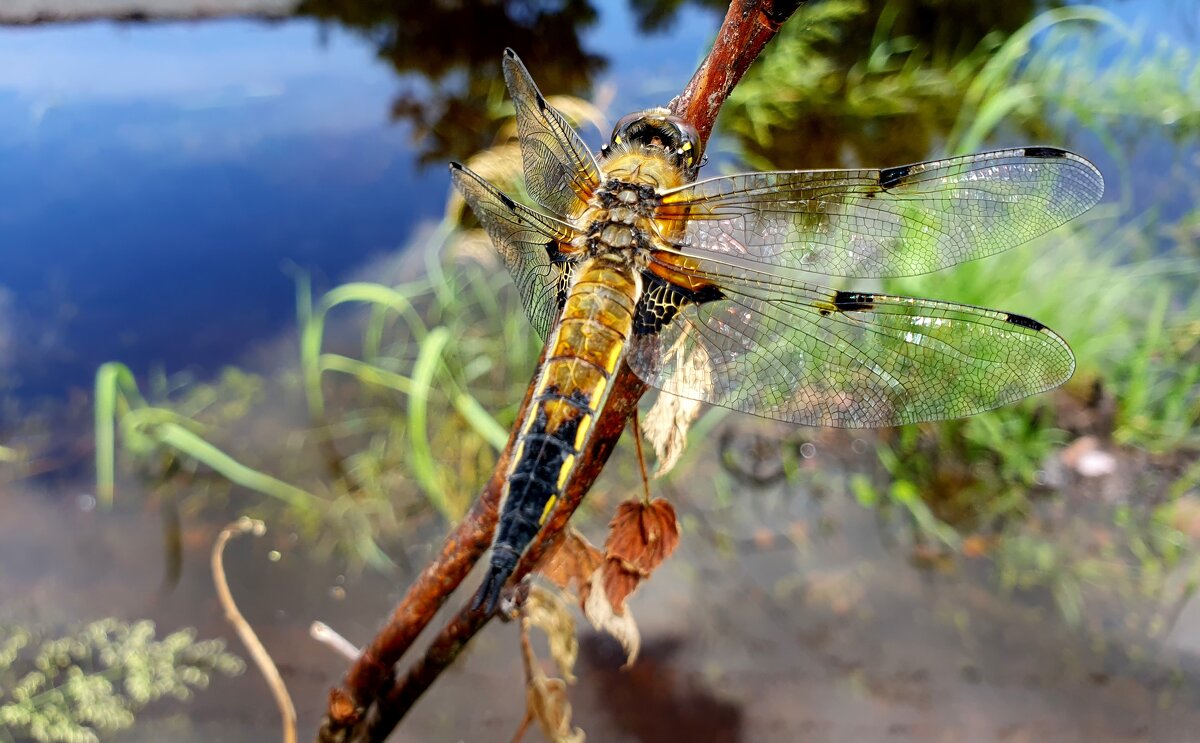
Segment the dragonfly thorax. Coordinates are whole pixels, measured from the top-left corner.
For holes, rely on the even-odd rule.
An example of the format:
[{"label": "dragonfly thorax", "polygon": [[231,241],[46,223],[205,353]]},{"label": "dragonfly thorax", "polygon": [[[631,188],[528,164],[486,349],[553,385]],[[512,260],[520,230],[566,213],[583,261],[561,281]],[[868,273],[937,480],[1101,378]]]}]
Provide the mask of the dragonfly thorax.
[{"label": "dragonfly thorax", "polygon": [[588,207],[578,219],[584,239],[576,246],[589,256],[612,256],[623,262],[640,266],[645,262],[647,253],[652,247],[657,231],[652,219],[658,198],[655,188],[649,184],[609,178],[595,192]]}]

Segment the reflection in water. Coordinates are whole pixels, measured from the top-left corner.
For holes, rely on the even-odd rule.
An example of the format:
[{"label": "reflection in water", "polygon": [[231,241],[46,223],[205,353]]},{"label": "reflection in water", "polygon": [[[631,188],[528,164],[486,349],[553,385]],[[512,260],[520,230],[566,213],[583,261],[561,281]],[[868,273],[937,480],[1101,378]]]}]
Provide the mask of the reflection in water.
[{"label": "reflection in water", "polygon": [[[731,128],[745,152],[777,167],[832,167],[871,166],[922,161],[938,152],[960,109],[961,95],[956,76],[962,74],[961,63],[994,39],[1009,35],[1031,19],[1039,4],[1029,1],[982,5],[971,0],[871,0],[865,3],[832,1],[800,9],[803,22],[788,24],[748,75],[726,109],[726,132]],[[795,102],[782,119],[747,129],[745,122],[754,103],[747,97],[768,98],[785,78],[789,89],[780,99]],[[773,63],[786,71],[786,78],[762,73]]]},{"label": "reflection in water", "polygon": [[[405,85],[391,107],[395,118],[412,124],[422,164],[461,160],[491,144],[504,87],[495,57],[501,46],[513,47],[537,74],[543,91],[587,95],[597,73],[608,65],[602,56],[582,49],[581,32],[598,23],[598,11],[589,0],[563,0],[559,2],[470,0],[464,3],[415,5],[377,0],[303,0],[296,12],[353,29],[374,44],[378,55],[401,75]],[[827,39],[816,49],[838,76],[851,76],[883,39],[892,38],[897,53],[944,60],[947,68],[964,58],[991,33],[1009,34],[1030,19],[1036,8],[1033,0],[982,6],[970,0],[876,0],[848,3],[829,2],[839,20],[836,38]],[[955,111],[921,100],[897,100],[870,115],[847,114],[839,90],[829,90],[828,105],[814,107],[756,141],[741,136],[743,147],[776,163],[812,167],[843,165],[848,148],[870,163],[918,161],[928,156],[953,123]],[[723,0],[628,0],[636,24],[641,33],[665,33],[686,7],[695,6],[719,12],[729,4]],[[784,33],[803,30],[794,23]],[[830,13],[821,9],[814,18]]]},{"label": "reflection in water", "polygon": [[[514,45],[552,92],[587,92],[599,75],[644,68],[617,48],[629,40],[590,35],[611,21],[610,6],[576,0],[406,7],[400,1],[308,1],[300,12],[325,24],[329,47],[314,52],[312,19],[271,26],[238,22],[122,28],[120,46],[87,47],[111,28],[75,26],[39,48],[21,46],[43,31],[5,37],[0,49],[0,139],[6,200],[0,207],[0,371],[59,388],[67,361],[82,387],[99,361],[118,357],[143,371],[157,358],[171,371],[198,360],[219,364],[291,319],[292,285],[279,266],[285,260],[319,271],[318,286],[340,280],[371,251],[394,251],[420,218],[440,215],[445,195],[441,169],[414,170],[409,131],[385,125],[389,113],[415,128],[423,162],[468,155],[488,143],[502,101],[498,49]],[[581,722],[594,740],[663,740],[683,729],[697,740],[1080,740],[1187,739],[1200,716],[1194,664],[1200,613],[1190,604],[1166,647],[1149,647],[1136,637],[1103,658],[1053,622],[1053,608],[990,591],[975,569],[956,573],[917,569],[898,548],[884,548],[874,514],[844,497],[812,498],[716,491],[721,510],[697,508],[709,479],[699,475],[680,487],[677,503],[692,503],[692,539],[634,607],[648,641],[641,662],[626,673],[598,640],[585,642],[580,684],[570,692]],[[114,612],[152,616],[168,627],[199,623],[204,637],[228,631],[212,603],[206,558],[212,527],[186,510],[181,528],[167,511],[171,593],[159,594],[164,539],[158,516],[138,510],[145,492],[130,485],[114,514],[77,510],[73,499],[5,496],[0,540],[0,595],[23,596],[21,607],[68,619]],[[313,544],[280,527],[261,545],[236,545],[232,578],[284,665],[307,729],[313,727],[327,688],[345,667],[341,660],[310,649],[304,628],[318,617],[359,642],[369,637],[411,575],[342,577],[334,563],[312,564]],[[495,626],[482,636],[458,673],[448,674],[399,735],[401,740],[495,739],[498,726],[516,729],[523,709],[511,627]],[[876,164],[921,159],[945,134],[944,110],[902,110],[867,118],[830,104],[775,130],[769,157],[783,166],[814,167],[856,157]],[[822,50],[843,78],[871,45],[885,7],[895,14],[891,34],[953,61],[972,50],[991,27],[1012,31],[1034,5],[874,1]],[[195,732],[141,730],[140,740],[263,740],[277,731],[257,676],[217,684],[185,712]],[[293,481],[294,442],[309,435],[300,404],[293,400],[270,413],[258,406],[225,441],[232,452]],[[71,401],[72,439],[54,439],[28,416],[24,424],[61,479],[55,490],[91,500],[91,446],[74,434],[87,429],[89,401],[81,393]],[[694,461],[727,462],[712,446],[729,443],[746,478],[780,485],[785,463],[766,458],[757,442],[717,437]],[[628,0],[638,26],[660,30],[687,7],[723,3]],[[407,544],[417,565],[442,529],[409,525]],[[281,342],[267,367],[294,369],[295,348]],[[228,496],[222,480],[213,500],[263,508],[243,492]],[[29,342],[50,320],[62,326],[61,341]],[[1129,611],[1088,609],[1097,622],[1126,620]],[[68,70],[107,70],[59,89]],[[20,80],[10,62],[21,57],[39,62]],[[691,63],[681,55],[670,79],[681,86]],[[148,95],[146,82],[165,88],[186,78],[187,87]],[[392,499],[413,489],[403,481],[386,491]],[[1157,658],[1129,669],[1119,657]],[[602,535],[603,517],[579,525]],[[1091,502],[1082,488],[1067,504]],[[0,429],[18,418],[6,408]],[[178,485],[196,495],[196,479]]]},{"label": "reflection in water", "polygon": [[397,3],[378,0],[304,0],[297,13],[340,24],[364,35],[377,49],[378,57],[388,62],[403,79],[405,87],[391,107],[394,117],[412,124],[421,162],[429,164],[463,159],[491,144],[503,84],[498,61],[502,47],[513,47],[538,71],[546,91],[581,94],[589,90],[594,75],[606,65],[602,56],[583,50],[580,32],[597,21],[597,11],[588,0],[565,0],[555,3],[524,0],[505,2],[473,0],[457,3]]}]

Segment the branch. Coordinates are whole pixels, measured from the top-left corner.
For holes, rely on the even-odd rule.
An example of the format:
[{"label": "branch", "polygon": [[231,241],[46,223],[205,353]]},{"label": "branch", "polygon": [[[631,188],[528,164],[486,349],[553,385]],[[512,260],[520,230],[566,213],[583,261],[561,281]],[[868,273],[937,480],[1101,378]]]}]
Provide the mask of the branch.
[{"label": "branch", "polygon": [[[623,363],[613,382],[613,391],[596,425],[592,446],[583,454],[576,471],[552,517],[541,530],[522,558],[509,585],[517,585],[537,568],[543,559],[553,552],[571,517],[599,474],[625,428],[647,386]],[[383,741],[401,719],[433,682],[458,656],[472,638],[493,616],[464,607],[433,641],[423,657],[378,705],[378,717],[372,720],[365,740],[377,743]]]},{"label": "branch", "polygon": [[[490,479],[470,511],[446,539],[438,556],[428,565],[394,611],[385,626],[349,670],[341,686],[331,689],[327,714],[316,739],[321,743],[383,741],[416,701],[491,617],[462,609],[431,643],[425,654],[398,683],[394,667],[490,545],[497,522],[499,504],[516,435],[514,429]],[[733,0],[712,49],[681,95],[671,102],[671,111],[695,126],[703,142],[710,136],[718,111],[744,73],[784,22],[796,9],[802,0]],[[567,522],[601,471],[647,386],[623,363],[593,434],[591,449],[583,454],[561,503],[523,557],[508,585],[515,585],[531,573],[556,544]],[[531,388],[521,404],[521,416],[530,405]]]},{"label": "branch", "polygon": [[[489,547],[498,519],[498,510],[508,465],[517,433],[514,429],[489,481],[470,510],[446,538],[438,555],[425,568],[392,613],[387,623],[358,657],[347,673],[341,685],[330,690],[327,713],[316,739],[322,743],[347,740],[349,730],[361,724],[369,708],[392,684],[397,663]],[[532,386],[527,390],[517,419],[524,415],[532,397]],[[545,358],[545,349],[538,365]]]},{"label": "branch", "polygon": [[668,107],[673,114],[692,124],[696,128],[702,142],[707,142],[720,109],[738,82],[769,41],[777,34],[781,26],[797,9],[804,0],[733,0],[718,33],[712,49],[680,95],[671,101]]}]

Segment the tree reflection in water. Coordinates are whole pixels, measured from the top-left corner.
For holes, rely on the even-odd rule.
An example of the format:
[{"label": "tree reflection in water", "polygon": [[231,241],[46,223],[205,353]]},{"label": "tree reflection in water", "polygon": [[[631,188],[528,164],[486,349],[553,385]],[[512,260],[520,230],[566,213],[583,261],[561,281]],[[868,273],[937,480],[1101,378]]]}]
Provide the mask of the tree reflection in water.
[{"label": "tree reflection in water", "polygon": [[495,108],[504,103],[499,57],[504,46],[515,48],[532,69],[538,70],[539,82],[547,93],[588,94],[594,76],[605,67],[604,57],[583,50],[580,33],[598,20],[598,12],[588,0],[462,0],[458,2],[417,3],[400,0],[303,0],[296,13],[334,22],[361,33],[377,47],[379,57],[389,63],[401,76],[403,86],[392,106],[393,117],[412,125],[422,164],[464,159],[492,144],[497,122]]},{"label": "tree reflection in water", "polygon": [[[604,55],[583,49],[582,36],[600,17],[594,0],[459,0],[455,2],[416,3],[405,0],[302,0],[296,14],[337,23],[366,37],[404,82],[392,105],[393,118],[411,125],[420,163],[431,164],[463,159],[491,145],[505,100],[498,55],[505,46],[514,48],[537,74],[540,87],[548,93],[588,96],[596,75],[608,65]],[[847,89],[835,83],[853,75],[881,42],[890,39],[947,68],[971,53],[990,32],[1010,33],[1028,20],[1036,9],[1032,0],[981,5],[971,0],[865,0],[838,26],[836,38],[825,39],[814,50],[835,72],[820,97],[795,117],[752,138],[737,126],[731,132],[743,150],[782,166],[830,167],[854,164],[846,161],[893,162],[920,160],[933,152],[950,127],[954,117],[937,97],[898,103],[892,110],[865,111],[844,105]],[[727,0],[628,0],[629,8],[641,33],[668,32],[681,11],[688,7],[724,11]],[[709,41],[697,38],[697,50]]]}]

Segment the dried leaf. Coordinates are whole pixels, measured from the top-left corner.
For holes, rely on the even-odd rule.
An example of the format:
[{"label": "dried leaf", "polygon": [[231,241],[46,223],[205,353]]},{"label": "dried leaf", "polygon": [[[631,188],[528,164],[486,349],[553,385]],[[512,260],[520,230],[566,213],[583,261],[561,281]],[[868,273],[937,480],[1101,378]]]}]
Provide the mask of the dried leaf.
[{"label": "dried leaf", "polygon": [[603,557],[600,551],[572,527],[568,527],[564,538],[549,557],[543,563],[539,571],[558,587],[569,591],[574,583],[576,593],[582,598],[587,588],[592,574],[603,563]]},{"label": "dried leaf", "polygon": [[707,354],[699,350],[703,345],[691,343],[693,330],[689,329],[681,334],[671,348],[664,353],[663,362],[666,367],[673,367],[672,373],[666,378],[666,384],[659,389],[668,394],[660,394],[649,412],[642,421],[642,429],[655,451],[658,462],[654,477],[659,477],[671,470],[681,457],[686,443],[687,432],[702,410],[702,404],[693,400],[712,390],[711,362]]},{"label": "dried leaf", "polygon": [[619,612],[614,609],[601,585],[602,577],[599,570],[592,577],[591,583],[584,602],[584,614],[595,629],[608,633],[620,642],[627,656],[626,667],[631,666],[635,661],[640,650],[640,632],[628,607],[624,607]]},{"label": "dried leaf", "polygon": [[[554,614],[566,615],[566,608],[558,602],[558,609],[553,609],[555,598],[547,591],[535,588],[523,606],[520,627],[520,639],[526,679],[526,717],[514,740],[519,740],[529,719],[537,721],[545,737],[553,743],[582,743],[586,737],[582,730],[571,726],[572,708],[567,695],[566,682],[562,679],[548,677],[542,670],[534,651],[529,637],[531,628],[539,618],[556,625],[561,624],[561,618],[549,619]],[[571,666],[573,661],[577,647],[572,652]],[[552,634],[548,632],[552,646],[554,642]],[[573,639],[573,622],[569,623]]]},{"label": "dried leaf", "polygon": [[587,737],[579,727],[572,728],[571,723],[572,708],[567,695],[565,682],[561,679],[547,677],[538,670],[526,685],[527,699],[527,714],[536,719],[545,737],[553,743],[582,743]]},{"label": "dried leaf", "polygon": [[621,504],[610,525],[610,533],[605,545],[605,561],[602,568],[604,592],[617,614],[623,611],[625,600],[674,550],[679,542],[678,525],[673,507],[664,499],[656,499],[648,504],[637,501],[627,501]]},{"label": "dried leaf", "polygon": [[530,624],[543,631],[547,637],[551,655],[564,679],[570,683],[574,682],[573,668],[577,658],[579,649],[574,620],[567,606],[556,592],[539,586],[533,586],[528,597],[522,606],[521,611]]},{"label": "dried leaf", "polygon": [[657,463],[653,477],[661,477],[674,468],[681,458],[685,450],[688,430],[702,410],[702,403],[672,394],[660,394],[648,413],[641,420],[641,430],[655,452]]}]

